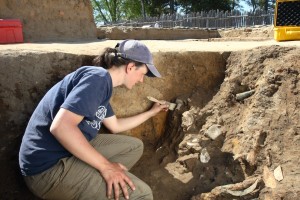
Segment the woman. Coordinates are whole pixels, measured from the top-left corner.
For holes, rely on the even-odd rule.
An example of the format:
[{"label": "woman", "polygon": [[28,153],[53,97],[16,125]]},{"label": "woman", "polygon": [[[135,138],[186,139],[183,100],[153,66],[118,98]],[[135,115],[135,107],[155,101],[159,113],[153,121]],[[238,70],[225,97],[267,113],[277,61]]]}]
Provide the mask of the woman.
[{"label": "woman", "polygon": [[52,87],[42,99],[32,115],[24,134],[19,154],[19,163],[22,174],[29,189],[37,196],[44,199],[105,199],[109,198],[120,199],[153,199],[151,188],[128,171],[138,160],[142,154],[144,144],[138,139],[123,135],[105,134],[97,134],[102,124],[113,133],[119,133],[136,127],[162,110],[167,111],[167,105],[154,104],[150,110],[135,116],[126,118],[116,118],[109,102],[113,88],[122,85],[130,89],[138,82],[142,82],[145,75],[152,77],[160,77],[159,73],[153,64],[151,53],[145,45],[135,40],[125,40],[113,48],[106,48],[104,52],[94,60],[96,66],[84,66],[69,74],[62,80]]}]

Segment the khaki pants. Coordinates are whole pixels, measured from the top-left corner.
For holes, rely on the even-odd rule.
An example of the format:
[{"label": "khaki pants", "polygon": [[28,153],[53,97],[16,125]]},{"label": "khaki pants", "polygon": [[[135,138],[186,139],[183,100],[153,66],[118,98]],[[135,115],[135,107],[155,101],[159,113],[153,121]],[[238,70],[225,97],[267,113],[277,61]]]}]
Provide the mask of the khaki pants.
[{"label": "khaki pants", "polygon": [[[106,188],[106,183],[98,171],[94,168],[90,166],[73,156],[71,157],[61,159],[55,166],[37,175],[24,177],[28,188],[37,196],[43,199],[58,199],[67,200],[71,199],[102,200],[107,199]],[[100,134],[90,143],[105,157],[112,162],[118,162],[130,169],[138,160],[141,156],[143,151],[143,144],[141,140],[129,136],[108,134]],[[128,185],[129,199],[140,199],[151,200],[153,199],[152,192],[149,186],[132,174],[128,172],[126,172],[133,182],[137,190],[132,191]],[[122,193],[119,199],[125,199]]]}]

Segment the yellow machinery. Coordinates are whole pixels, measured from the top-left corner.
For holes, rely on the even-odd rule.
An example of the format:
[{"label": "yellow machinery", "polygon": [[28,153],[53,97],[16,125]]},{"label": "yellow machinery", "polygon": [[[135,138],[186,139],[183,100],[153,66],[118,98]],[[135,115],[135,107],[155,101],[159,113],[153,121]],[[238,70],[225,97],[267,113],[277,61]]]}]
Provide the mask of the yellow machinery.
[{"label": "yellow machinery", "polygon": [[276,0],[275,14],[274,27],[274,38],[276,41],[295,40],[300,40],[300,0]]}]

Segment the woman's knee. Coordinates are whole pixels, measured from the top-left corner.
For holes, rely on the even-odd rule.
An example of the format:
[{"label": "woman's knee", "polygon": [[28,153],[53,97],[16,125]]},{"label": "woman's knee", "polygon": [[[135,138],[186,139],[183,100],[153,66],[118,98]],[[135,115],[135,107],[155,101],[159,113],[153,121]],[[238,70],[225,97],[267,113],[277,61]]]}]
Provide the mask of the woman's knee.
[{"label": "woman's knee", "polygon": [[133,144],[134,149],[140,153],[142,155],[144,149],[144,145],[142,141],[143,140],[141,140],[137,138],[133,138],[131,139],[135,142],[133,142],[134,146]]},{"label": "woman's knee", "polygon": [[132,192],[130,200],[131,199],[137,199],[152,200],[153,198],[152,189],[144,182],[138,179],[138,181],[134,181],[134,182],[136,189]]}]

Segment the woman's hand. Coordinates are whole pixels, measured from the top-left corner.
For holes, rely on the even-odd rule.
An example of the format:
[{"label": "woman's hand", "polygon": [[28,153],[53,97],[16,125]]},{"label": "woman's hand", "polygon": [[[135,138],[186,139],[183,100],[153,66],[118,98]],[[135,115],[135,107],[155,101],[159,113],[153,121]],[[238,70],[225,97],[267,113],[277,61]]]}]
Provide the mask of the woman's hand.
[{"label": "woman's hand", "polygon": [[115,200],[118,200],[120,195],[120,186],[122,191],[125,198],[129,200],[129,195],[127,187],[128,184],[132,190],[135,190],[135,187],[133,183],[130,179],[125,173],[126,170],[127,172],[127,168],[123,165],[119,163],[109,163],[100,171],[107,184],[107,195],[109,199],[112,197],[112,193],[114,190],[114,196]]},{"label": "woman's hand", "polygon": [[120,199],[119,198],[120,192],[120,186],[122,190],[125,198],[128,199],[129,197],[127,186],[128,184],[135,191],[135,187],[133,183],[130,179],[124,172],[127,171],[126,167],[119,163],[113,163],[109,161],[94,148],[87,140],[78,127],[78,125],[83,118],[83,117],[65,109],[61,108],[55,117],[51,126],[50,130],[54,137],[71,153],[75,156],[98,170],[101,174],[105,180],[107,184],[107,193],[108,197],[112,197],[112,189],[114,189],[114,195],[116,200]]},{"label": "woman's hand", "polygon": [[169,104],[164,104],[154,103],[154,104],[151,109],[147,111],[131,117],[123,118],[118,118],[114,115],[103,120],[103,123],[106,127],[108,129],[113,133],[117,133],[126,131],[136,127],[150,118],[154,116],[161,111],[167,111],[169,106],[167,105]]},{"label": "woman's hand", "polygon": [[154,103],[151,109],[149,110],[152,114],[152,116],[154,116],[161,111],[166,111],[164,112],[168,111],[169,105],[167,104]]}]

